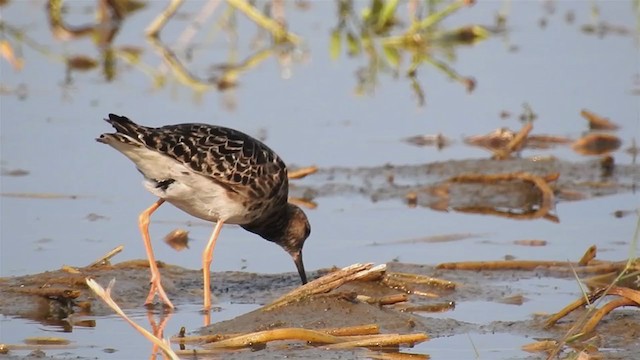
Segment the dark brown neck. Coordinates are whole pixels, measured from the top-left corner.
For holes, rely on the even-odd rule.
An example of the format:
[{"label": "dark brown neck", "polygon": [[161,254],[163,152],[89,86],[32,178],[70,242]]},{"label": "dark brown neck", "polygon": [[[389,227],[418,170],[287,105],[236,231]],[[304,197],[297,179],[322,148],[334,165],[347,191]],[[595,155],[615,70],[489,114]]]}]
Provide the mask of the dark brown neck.
[{"label": "dark brown neck", "polygon": [[290,214],[287,206],[285,206],[274,212],[273,212],[259,220],[249,224],[241,225],[241,227],[248,231],[258,235],[269,241],[284,245],[280,243],[284,237],[289,222]]}]

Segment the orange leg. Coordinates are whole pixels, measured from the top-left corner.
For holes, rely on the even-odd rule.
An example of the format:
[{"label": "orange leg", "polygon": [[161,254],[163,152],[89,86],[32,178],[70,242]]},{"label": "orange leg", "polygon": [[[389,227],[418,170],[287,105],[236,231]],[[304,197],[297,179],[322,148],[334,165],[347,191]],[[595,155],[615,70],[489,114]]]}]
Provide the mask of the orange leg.
[{"label": "orange leg", "polygon": [[160,199],[139,215],[139,228],[141,232],[150,266],[151,276],[150,282],[151,286],[149,293],[145,301],[145,305],[152,304],[156,293],[156,291],[165,305],[172,309],[175,308],[174,307],[165,292],[161,284],[161,278],[153,252],[148,229],[149,228],[150,216],[164,203],[164,199]]},{"label": "orange leg", "polygon": [[208,311],[211,307],[211,301],[210,278],[210,267],[212,260],[213,256],[213,252],[216,242],[224,222],[221,220],[217,222],[212,234],[202,254],[202,261],[204,285],[204,310]]}]

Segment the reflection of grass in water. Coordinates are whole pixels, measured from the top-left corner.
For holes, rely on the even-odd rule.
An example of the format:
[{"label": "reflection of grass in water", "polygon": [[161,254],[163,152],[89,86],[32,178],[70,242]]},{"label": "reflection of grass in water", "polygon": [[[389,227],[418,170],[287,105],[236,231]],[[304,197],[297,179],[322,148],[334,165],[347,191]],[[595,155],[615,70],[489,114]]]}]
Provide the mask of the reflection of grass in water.
[{"label": "reflection of grass in water", "polygon": [[[489,37],[489,30],[475,25],[452,29],[441,29],[441,21],[474,2],[469,0],[454,0],[449,2],[427,1],[371,0],[359,12],[353,8],[365,3],[349,0],[340,0],[336,4],[339,17],[336,29],[331,33],[330,52],[332,58],[338,58],[344,41],[349,56],[366,56],[369,62],[357,72],[358,80],[356,92],[360,94],[370,93],[376,88],[379,72],[393,73],[396,77],[402,70],[409,79],[410,87],[421,105],[426,103],[426,94],[417,77],[418,70],[425,64],[433,66],[471,91],[475,81],[458,73],[447,63],[455,57],[454,49],[460,45],[471,44]],[[276,57],[283,67],[287,67],[302,40],[286,27],[283,2],[275,1],[260,5],[264,11],[244,0],[227,0],[215,23],[225,23],[230,14],[241,14],[257,25],[261,32],[270,34],[271,42],[243,60],[232,59],[216,68],[210,76],[200,77],[193,74],[183,60],[174,51],[183,51],[195,33],[199,32],[218,5],[210,0],[189,18],[190,24],[182,35],[191,35],[184,42],[181,36],[177,47],[166,47],[160,39],[160,31],[177,13],[184,0],[171,0],[145,31],[149,42],[179,82],[199,94],[213,89],[222,90],[233,88],[242,74],[255,68],[267,58]],[[98,50],[98,55],[72,55],[58,54],[32,41],[21,31],[18,36],[6,22],[0,22],[0,32],[9,34],[13,41],[24,43],[44,55],[67,64],[67,83],[72,84],[71,71],[86,71],[100,69],[107,80],[117,79],[118,60],[127,62],[149,76],[157,88],[167,84],[163,68],[155,69],[143,63],[139,51],[131,46],[112,46],[120,28],[129,15],[143,9],[146,5],[133,0],[117,0],[94,7],[95,20],[87,24],[73,25],[68,23],[69,12],[63,9],[63,0],[50,0],[46,12],[52,34],[55,38],[67,41],[90,38]],[[237,26],[234,21],[230,30],[233,46],[237,46]],[[410,62],[406,69],[401,70],[403,58],[409,58]],[[443,53],[446,60],[439,59],[433,54],[437,51]],[[399,13],[406,8],[407,13]]]},{"label": "reflection of grass in water", "polygon": [[[411,88],[418,100],[420,107],[426,103],[425,93],[417,77],[418,69],[428,64],[443,72],[451,79],[462,84],[470,93],[476,84],[472,78],[460,75],[446,62],[434,56],[436,51],[444,53],[448,61],[455,58],[454,49],[459,46],[473,44],[487,38],[490,34],[486,28],[477,25],[473,25],[447,30],[438,27],[443,20],[466,6],[472,5],[473,1],[465,0],[457,0],[443,5],[439,2],[429,2],[423,10],[419,1],[411,1],[408,5],[408,26],[400,27],[403,23],[399,14],[398,1],[371,0],[369,6],[361,10],[361,15],[356,15],[353,0],[343,0],[338,2],[339,23],[332,32],[329,51],[332,58],[339,58],[344,40],[348,56],[355,57],[365,53],[369,60],[368,64],[358,70],[358,84],[355,89],[357,94],[373,93],[378,83],[378,72],[391,72],[395,77],[401,72],[402,57],[408,57],[411,61],[404,72],[409,79]],[[399,34],[392,34],[393,30],[398,30]],[[425,16],[418,16],[422,12],[426,12]]]},{"label": "reflection of grass in water", "polygon": [[[118,69],[116,60],[122,60],[134,66],[151,78],[156,87],[163,87],[167,82],[162,70],[156,70],[143,63],[138,49],[132,46],[114,47],[113,42],[127,16],[145,7],[146,3],[141,3],[134,0],[117,0],[101,3],[95,9],[95,21],[77,26],[66,22],[69,12],[62,0],[50,0],[45,10],[52,35],[57,39],[68,41],[90,38],[100,52],[97,56],[59,54],[33,40],[21,29],[12,26],[4,21],[0,21],[0,34],[8,35],[14,43],[24,44],[41,54],[53,60],[67,64],[67,84],[71,83],[71,72],[91,70],[99,64],[102,72],[107,80],[115,80]],[[299,37],[288,30],[283,24],[264,14],[244,0],[226,0],[227,10],[222,15],[223,19],[236,12],[243,14],[265,31],[272,35],[273,43],[238,63],[227,63],[223,65],[219,75],[207,79],[194,76],[180,59],[159,40],[159,33],[162,28],[175,14],[185,0],[171,0],[168,5],[149,26],[146,31],[150,43],[158,52],[179,82],[195,90],[197,94],[212,89],[224,90],[235,86],[237,78],[241,73],[255,67],[271,55],[282,56],[291,50],[281,50],[282,44],[295,45],[301,41]],[[202,27],[200,15],[205,18],[212,13],[204,14],[207,9],[212,11],[213,6],[198,11],[192,20],[193,26]],[[12,43],[6,42],[7,49],[13,49]],[[217,2],[209,0],[205,6],[213,4]],[[181,43],[183,47],[187,44]]]}]

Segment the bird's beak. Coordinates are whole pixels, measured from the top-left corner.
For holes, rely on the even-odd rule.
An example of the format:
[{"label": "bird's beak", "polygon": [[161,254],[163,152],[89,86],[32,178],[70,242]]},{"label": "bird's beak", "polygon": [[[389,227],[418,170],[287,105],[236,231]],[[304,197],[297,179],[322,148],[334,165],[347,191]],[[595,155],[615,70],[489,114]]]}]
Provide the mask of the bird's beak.
[{"label": "bird's beak", "polygon": [[307,283],[307,279],[302,257],[302,252],[300,249],[299,251],[293,252],[290,253],[296,266],[300,276],[303,285]]}]

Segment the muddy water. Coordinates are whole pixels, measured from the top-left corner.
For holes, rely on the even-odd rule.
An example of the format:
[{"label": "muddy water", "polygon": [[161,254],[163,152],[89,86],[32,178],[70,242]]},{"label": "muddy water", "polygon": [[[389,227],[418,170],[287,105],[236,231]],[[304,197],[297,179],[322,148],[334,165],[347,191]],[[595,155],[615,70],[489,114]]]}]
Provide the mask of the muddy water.
[{"label": "muddy water", "polygon": [[[2,22],[24,31],[30,41],[10,43],[25,60],[23,71],[15,71],[7,61],[1,60],[2,84],[0,139],[2,177],[0,181],[0,273],[4,278],[60,268],[64,264],[85,265],[119,244],[126,246],[118,261],[145,257],[135,222],[138,213],[155,200],[140,187],[140,175],[124,157],[92,140],[109,127],[100,120],[109,112],[126,115],[149,126],[181,122],[207,122],[233,127],[263,138],[292,166],[319,165],[320,173],[294,183],[293,194],[312,197],[319,207],[307,211],[314,229],[304,251],[308,270],[361,262],[381,263],[396,260],[408,263],[431,264],[448,261],[502,259],[506,254],[525,259],[576,259],[587,245],[597,244],[602,258],[617,260],[627,257],[637,215],[614,218],[613,212],[635,210],[639,202],[634,190],[640,178],[633,157],[625,151],[639,134],[637,44],[633,35],[638,26],[629,1],[600,3],[600,17],[594,19],[588,2],[514,3],[507,15],[507,30],[475,45],[436,50],[437,57],[463,76],[472,76],[478,84],[472,94],[435,67],[421,66],[418,78],[426,94],[426,106],[419,107],[407,77],[379,72],[375,90],[356,97],[357,72],[369,63],[365,56],[350,57],[343,51],[337,60],[330,59],[330,31],[337,25],[335,3],[314,3],[306,10],[287,4],[288,27],[306,40],[304,50],[295,53],[291,65],[283,65],[272,57],[240,76],[238,87],[224,93],[211,90],[201,94],[175,80],[151,45],[144,40],[143,31],[164,5],[154,2],[124,20],[113,46],[141,48],[140,63],[128,63],[119,56],[116,77],[109,83],[100,69],[66,74],[60,55],[99,56],[99,50],[89,37],[65,42],[51,36],[43,1],[14,1],[2,7]],[[554,210],[560,222],[541,220],[522,221],[450,211],[433,211],[428,196],[415,208],[406,207],[404,191],[433,185],[445,177],[435,169],[444,164],[458,173],[491,156],[484,150],[464,145],[462,138],[506,127],[518,130],[524,102],[537,114],[533,133],[579,138],[588,128],[578,112],[585,107],[617,122],[623,146],[612,155],[619,166],[610,177],[603,177],[596,160],[575,154],[568,146],[523,151],[523,158],[559,158],[563,184],[580,193],[580,201],[559,200]],[[156,213],[150,234],[155,240],[158,259],[190,269],[199,269],[199,253],[212,228],[168,206]],[[293,264],[282,250],[236,227],[223,229],[212,271],[242,271],[274,274],[293,271]],[[211,19],[208,30],[194,37],[190,71],[205,78],[213,66],[227,61],[236,47],[240,60],[251,55],[256,26],[238,14],[238,44]],[[91,348],[103,334],[124,334],[126,326],[113,317],[99,317],[97,329],[75,328],[68,336],[80,346],[73,355],[104,357]],[[503,3],[490,1],[459,12],[443,22],[446,29],[472,24],[492,26]],[[3,315],[0,331],[3,341],[11,342],[61,329]],[[162,39],[172,47],[204,2],[188,2],[162,33]],[[564,297],[540,296],[518,315],[559,308],[580,289],[569,280],[557,285]],[[452,145],[441,149],[412,146],[402,140],[410,136],[441,133],[452,140]],[[499,358],[515,356],[522,339],[471,335],[474,344],[483,343],[489,348],[509,343],[509,352],[496,350]],[[190,250],[177,253],[159,240],[177,226],[190,230]],[[76,26],[95,20],[91,4],[67,3],[66,22]],[[491,318],[474,318],[473,313],[498,310],[474,301],[445,316],[482,324]],[[146,356],[148,345],[140,338],[138,343],[115,342],[97,347],[118,347],[121,358]],[[450,348],[470,348],[468,337],[457,335],[441,342],[433,352],[424,344],[426,352],[448,354]],[[171,319],[177,324],[191,322],[198,303],[194,298],[194,308],[185,307]],[[251,309],[225,302],[218,319],[229,318]],[[548,246],[532,248],[513,244],[513,240],[544,239]],[[167,77],[163,87],[155,87],[148,70]],[[597,32],[602,24],[613,24],[618,31]],[[455,241],[428,241],[433,236],[452,237]],[[446,51],[455,51],[455,60],[447,60]],[[495,170],[505,171],[504,164],[495,164]],[[512,116],[501,119],[503,110]]]}]

